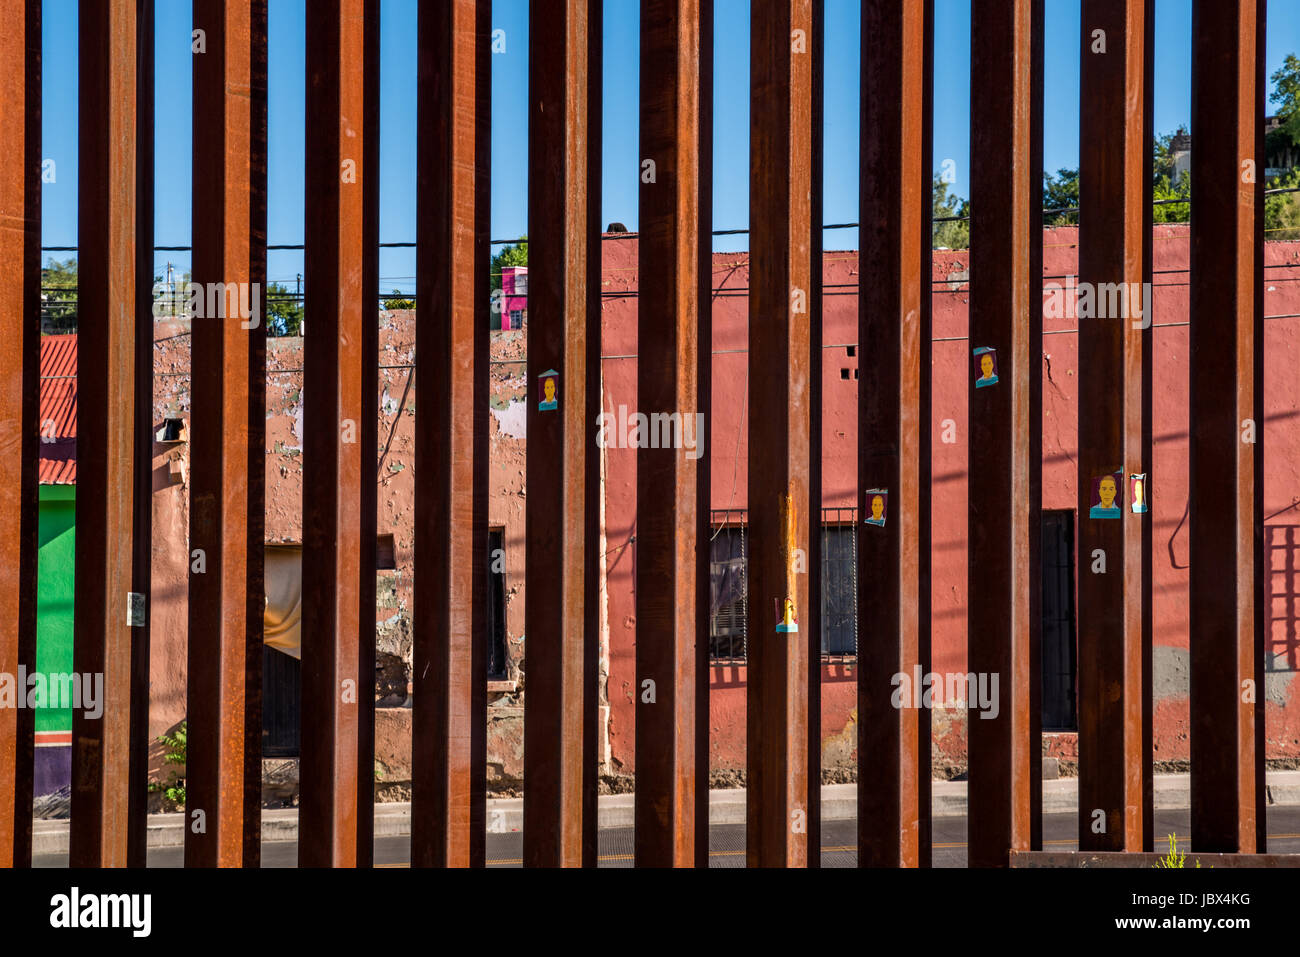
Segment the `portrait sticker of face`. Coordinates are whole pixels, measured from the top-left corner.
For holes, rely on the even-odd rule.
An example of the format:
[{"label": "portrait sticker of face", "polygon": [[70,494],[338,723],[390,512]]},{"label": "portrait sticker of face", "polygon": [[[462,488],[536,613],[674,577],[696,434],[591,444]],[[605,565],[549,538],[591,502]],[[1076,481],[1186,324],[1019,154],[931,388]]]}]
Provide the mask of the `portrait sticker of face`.
[{"label": "portrait sticker of face", "polygon": [[991,347],[978,347],[973,350],[975,381],[976,388],[982,388],[996,384],[998,380],[996,350]]},{"label": "portrait sticker of face", "polygon": [[1130,493],[1131,512],[1140,514],[1148,512],[1148,482],[1146,473],[1131,473],[1129,477],[1130,481]]},{"label": "portrait sticker of face", "polygon": [[1093,478],[1090,517],[1098,519],[1120,519],[1122,512],[1119,491],[1122,473],[1110,473]]},{"label": "portrait sticker of face", "polygon": [[778,617],[776,628],[776,633],[795,633],[799,631],[797,618],[795,614],[795,605],[792,599],[786,597],[785,601],[777,600]]},{"label": "portrait sticker of face", "polygon": [[538,410],[543,411],[552,411],[558,409],[558,373],[553,368],[543,373],[538,377]]},{"label": "portrait sticker of face", "polygon": [[888,489],[875,488],[877,489],[867,489],[864,494],[866,509],[863,523],[881,527],[885,526],[887,515]]}]

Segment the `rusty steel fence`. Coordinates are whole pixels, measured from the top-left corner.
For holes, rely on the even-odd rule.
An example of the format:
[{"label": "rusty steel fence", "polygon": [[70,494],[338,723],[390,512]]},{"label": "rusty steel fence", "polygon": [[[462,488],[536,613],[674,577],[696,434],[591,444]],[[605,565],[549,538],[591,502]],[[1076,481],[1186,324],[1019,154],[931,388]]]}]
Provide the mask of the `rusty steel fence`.
[{"label": "rusty steel fence", "polygon": [[[821,561],[808,559],[821,509],[822,0],[755,3],[751,39],[746,861],[751,866],[818,866],[820,844]],[[300,865],[355,868],[373,864],[375,489],[369,456],[377,448],[378,0],[313,0],[306,6],[306,294]],[[417,371],[434,397],[416,430],[412,861],[417,867],[485,865],[491,0],[427,0],[418,7]],[[601,0],[533,2],[530,13],[527,634],[523,859],[526,866],[595,866],[601,468],[593,425],[601,410]],[[104,674],[102,717],[76,713],[72,730],[71,864],[144,866],[149,655],[153,0],[81,0],[79,55],[79,487],[76,501],[75,671]],[[1261,500],[1264,0],[1198,0],[1193,7],[1190,430],[1191,841],[1199,852],[1264,852],[1263,645],[1265,623]],[[932,0],[862,0],[859,342],[871,342],[872,370],[858,388],[858,853],[860,866],[929,867],[931,840],[929,711],[891,703],[892,675],[930,670]],[[969,864],[1001,866],[1041,848],[1039,588],[1040,555],[1043,0],[972,0],[968,670],[1002,675],[994,719],[969,721]],[[187,866],[258,866],[259,862],[266,326],[195,320],[190,545]],[[646,448],[638,453],[635,863],[708,866],[710,540],[708,438],[703,456]],[[639,404],[646,412],[711,411],[712,0],[641,0]],[[38,349],[40,331],[41,0],[0,0],[0,671],[35,670]],[[1150,515],[1079,524],[1079,555],[1108,557],[1110,573],[1079,575],[1079,843],[1082,851],[1148,852],[1152,847],[1152,547]],[[262,283],[267,276],[267,0],[194,0],[193,274],[197,283]],[[1153,0],[1082,0],[1080,277],[1098,283],[1150,283]],[[1151,466],[1152,331],[1123,322],[1081,323],[1078,469],[1080,515]],[[0,865],[29,866],[32,857],[33,717],[30,709],[0,708]]]}]

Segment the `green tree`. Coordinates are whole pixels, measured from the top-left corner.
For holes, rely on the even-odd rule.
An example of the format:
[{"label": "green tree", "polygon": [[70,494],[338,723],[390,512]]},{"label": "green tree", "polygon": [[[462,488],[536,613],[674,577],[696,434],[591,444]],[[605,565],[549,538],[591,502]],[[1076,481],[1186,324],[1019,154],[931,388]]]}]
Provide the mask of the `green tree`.
[{"label": "green tree", "polygon": [[1188,201],[1191,195],[1190,180],[1190,172],[1185,172],[1178,180],[1176,184],[1172,182],[1171,174],[1161,174],[1156,177],[1152,191],[1153,197],[1152,217],[1154,223],[1181,223],[1189,221],[1191,207]]},{"label": "green tree", "polygon": [[415,309],[415,302],[412,298],[407,298],[398,290],[394,289],[390,296],[384,298],[383,303],[383,309],[390,311],[404,309]]},{"label": "green tree", "polygon": [[1174,171],[1173,142],[1174,138],[1188,135],[1187,125],[1180,125],[1175,132],[1162,134],[1155,138],[1153,161],[1153,182],[1158,182],[1163,175],[1172,181]]},{"label": "green tree", "polygon": [[970,248],[970,205],[968,201],[955,195],[949,195],[948,188],[949,184],[937,173],[932,179],[932,216],[935,221],[932,228],[932,248],[963,249]]},{"label": "green tree", "polygon": [[273,282],[267,285],[264,309],[266,319],[268,336],[277,337],[300,336],[304,315],[304,307],[302,301],[281,284]]},{"label": "green tree", "polygon": [[1154,223],[1175,223],[1188,222],[1190,217],[1190,172],[1185,172],[1175,183],[1174,154],[1173,144],[1175,139],[1188,136],[1187,125],[1180,125],[1175,131],[1156,136],[1153,146],[1152,171],[1152,197],[1153,201],[1152,216]]},{"label": "green tree", "polygon": [[[1265,227],[1267,239],[1291,241],[1300,239],[1300,192],[1289,192],[1265,196]],[[1267,181],[1265,185],[1267,189],[1300,189],[1300,167]]]},{"label": "green tree", "polygon": [[56,321],[60,326],[72,322],[74,329],[77,312],[77,286],[78,282],[77,259],[73,256],[61,262],[51,257],[41,272],[42,313],[44,318]]},{"label": "green tree", "polygon": [[[1079,194],[1079,169],[1059,169],[1055,175],[1045,171],[1043,175],[1044,182],[1042,199],[1044,226],[1077,225],[1079,220],[1078,214]],[[1071,212],[1053,212],[1051,211],[1071,209]]]},{"label": "green tree", "polygon": [[503,267],[522,266],[528,266],[528,246],[526,237],[523,237],[521,242],[505,246],[496,254],[492,257],[490,269],[491,291],[494,292],[502,287],[502,281],[501,272]]},{"label": "green tree", "polygon": [[1277,116],[1281,125],[1266,136],[1266,153],[1271,155],[1289,146],[1300,144],[1300,61],[1295,54],[1287,54],[1282,66],[1270,77],[1273,87],[1269,101],[1278,104]]}]

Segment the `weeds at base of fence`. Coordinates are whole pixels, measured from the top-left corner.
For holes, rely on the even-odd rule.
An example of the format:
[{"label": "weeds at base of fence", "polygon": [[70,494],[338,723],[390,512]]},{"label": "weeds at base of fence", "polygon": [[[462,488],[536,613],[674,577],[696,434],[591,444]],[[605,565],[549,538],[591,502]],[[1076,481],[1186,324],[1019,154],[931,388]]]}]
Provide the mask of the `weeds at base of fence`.
[{"label": "weeds at base of fence", "polygon": [[[183,768],[186,762],[187,744],[187,729],[186,722],[182,722],[172,734],[164,733],[157,738],[165,747],[164,757],[167,764],[176,765]],[[182,775],[169,784],[164,782],[150,782],[149,789],[150,793],[162,792],[167,800],[183,807],[186,801],[185,779]]]}]

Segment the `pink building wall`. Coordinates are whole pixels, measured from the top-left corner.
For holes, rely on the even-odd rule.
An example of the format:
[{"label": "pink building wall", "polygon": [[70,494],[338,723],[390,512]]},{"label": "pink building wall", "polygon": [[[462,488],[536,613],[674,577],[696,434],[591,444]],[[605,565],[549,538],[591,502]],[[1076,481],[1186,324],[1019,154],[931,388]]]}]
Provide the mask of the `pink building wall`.
[{"label": "pink building wall", "polygon": [[[526,327],[527,309],[527,267],[515,266],[502,267],[502,288],[501,309],[499,315],[494,313],[492,317],[495,323],[491,328],[510,329],[515,328],[522,329]],[[515,313],[519,313],[519,323],[514,325]]]},{"label": "pink building wall", "polygon": [[[1188,492],[1188,276],[1188,234],[1186,226],[1160,226],[1155,234],[1154,343],[1154,461],[1149,465],[1151,520],[1154,524],[1155,760],[1173,768],[1188,760],[1187,496]],[[1265,514],[1272,547],[1269,652],[1275,657],[1266,680],[1266,746],[1269,759],[1300,760],[1300,707],[1293,681],[1297,667],[1296,597],[1300,587],[1300,545],[1287,547],[1286,536],[1300,542],[1300,394],[1293,388],[1300,350],[1300,247],[1298,243],[1268,243],[1265,314],[1287,316],[1265,322]],[[935,672],[966,671],[966,416],[971,363],[967,329],[969,251],[942,251],[933,259],[933,447],[932,637]],[[872,382],[870,365],[859,366],[857,344],[857,252],[829,251],[825,255],[824,335],[823,506],[855,506],[857,389]],[[631,771],[634,759],[635,594],[636,468],[636,450],[610,448],[608,454],[606,497],[608,572],[610,750],[617,771]],[[746,389],[748,299],[721,294],[713,303],[712,492],[714,509],[745,507],[747,446]],[[1045,320],[1043,367],[1043,509],[1076,510],[1077,392],[1077,319]],[[745,766],[745,667],[728,663],[712,669],[711,756],[715,769]],[[856,749],[856,685],[851,663],[823,666],[823,765],[852,763]],[[636,298],[611,296],[604,305],[603,354],[629,357],[637,352]],[[965,710],[936,708],[933,715],[935,769],[956,772],[965,764]],[[636,241],[603,244],[605,291],[632,291],[638,283]],[[617,358],[604,362],[605,411],[636,408],[636,360]],[[1077,228],[1044,230],[1044,274],[1060,281],[1077,270]],[[747,252],[714,254],[713,287],[743,291],[750,281]],[[1069,761],[1077,756],[1075,734],[1045,735],[1047,751]],[[947,419],[951,421],[955,442],[941,441]]]}]

